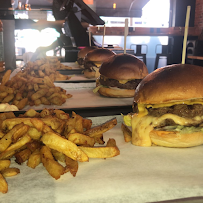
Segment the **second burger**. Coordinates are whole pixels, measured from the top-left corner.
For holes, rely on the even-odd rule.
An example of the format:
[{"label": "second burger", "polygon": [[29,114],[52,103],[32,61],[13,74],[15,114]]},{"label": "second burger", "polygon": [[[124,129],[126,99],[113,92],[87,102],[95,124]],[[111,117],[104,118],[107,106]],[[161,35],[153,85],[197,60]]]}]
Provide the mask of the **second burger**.
[{"label": "second burger", "polygon": [[100,74],[99,71],[99,69],[102,63],[112,56],[116,55],[115,54],[114,52],[108,49],[102,48],[97,48],[99,49],[95,49],[89,52],[88,52],[84,58],[84,70],[83,72],[85,77],[90,78],[98,78]]},{"label": "second burger", "polygon": [[135,89],[140,82],[141,82],[144,77],[148,75],[148,70],[145,64],[139,59],[135,56],[130,54],[117,54],[109,59],[101,65],[99,72],[100,72],[100,76],[97,80],[97,86],[94,90],[94,92],[99,92],[99,94],[108,97],[133,97],[135,92]]}]

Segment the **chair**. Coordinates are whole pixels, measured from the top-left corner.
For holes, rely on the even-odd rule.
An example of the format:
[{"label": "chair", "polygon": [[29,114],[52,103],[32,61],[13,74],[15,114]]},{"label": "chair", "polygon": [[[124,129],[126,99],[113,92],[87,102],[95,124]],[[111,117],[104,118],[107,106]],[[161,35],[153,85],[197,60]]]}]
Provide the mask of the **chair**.
[{"label": "chair", "polygon": [[[156,57],[155,61],[154,70],[156,70],[158,68],[159,60],[165,58],[166,58],[167,62],[167,65],[171,64],[171,53],[168,45],[157,44],[155,49]],[[161,47],[161,53],[158,53],[157,51],[158,47]]]},{"label": "chair", "polygon": [[148,50],[148,46],[145,44],[131,44],[130,47],[131,50],[135,45],[135,50],[134,48],[135,52],[134,50],[134,55],[137,56],[137,57],[142,59],[146,66],[146,55]]}]

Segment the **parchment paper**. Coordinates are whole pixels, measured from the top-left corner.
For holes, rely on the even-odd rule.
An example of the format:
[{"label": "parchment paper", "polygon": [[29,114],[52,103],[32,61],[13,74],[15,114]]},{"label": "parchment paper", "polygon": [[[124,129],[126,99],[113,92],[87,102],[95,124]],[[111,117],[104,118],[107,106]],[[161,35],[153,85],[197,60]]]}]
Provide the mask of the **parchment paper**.
[{"label": "parchment paper", "polygon": [[[139,203],[159,201],[181,198],[196,196],[202,196],[203,192],[203,146],[189,148],[179,149],[159,147],[139,147],[135,146],[130,143],[125,143],[120,128],[122,117],[117,115],[118,121],[118,125],[114,128],[104,134],[104,140],[106,141],[110,138],[114,138],[120,150],[120,155],[109,159],[91,159],[86,163],[79,163],[79,169],[75,178],[69,173],[65,174],[58,180],[54,180],[41,165],[34,169],[30,169],[23,163],[20,167],[15,163],[11,164],[20,168],[21,172],[19,175],[7,179],[9,186],[9,192],[6,194],[0,194],[0,203],[20,203],[24,202],[29,203],[94,203],[128,203],[134,202]],[[94,124],[99,124],[108,120],[111,117],[98,117],[92,119]]]},{"label": "parchment paper", "polygon": [[93,93],[93,89],[96,87],[95,83],[55,83],[56,86],[59,86],[66,90],[68,94],[69,94],[73,95],[72,98],[67,99],[65,103],[64,104],[60,106],[54,105],[48,106],[50,105],[29,106],[26,106],[23,110],[27,110],[31,108],[35,109],[36,110],[40,110],[44,108],[66,109],[75,108],[99,107],[118,106],[127,106],[132,105],[133,101],[133,98],[110,98],[104,97],[99,95],[99,93]]}]

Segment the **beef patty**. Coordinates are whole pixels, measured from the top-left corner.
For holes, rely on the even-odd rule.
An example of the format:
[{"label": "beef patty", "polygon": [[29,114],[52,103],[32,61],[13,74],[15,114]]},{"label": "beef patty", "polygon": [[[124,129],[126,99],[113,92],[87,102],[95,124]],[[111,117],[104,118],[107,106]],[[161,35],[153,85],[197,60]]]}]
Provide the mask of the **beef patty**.
[{"label": "beef patty", "polygon": [[141,81],[143,79],[139,79],[129,80],[127,83],[123,84],[119,83],[119,81],[115,79],[110,79],[105,77],[101,75],[100,77],[100,81],[99,79],[101,85],[109,87],[116,87],[122,89],[136,89],[136,88]]}]

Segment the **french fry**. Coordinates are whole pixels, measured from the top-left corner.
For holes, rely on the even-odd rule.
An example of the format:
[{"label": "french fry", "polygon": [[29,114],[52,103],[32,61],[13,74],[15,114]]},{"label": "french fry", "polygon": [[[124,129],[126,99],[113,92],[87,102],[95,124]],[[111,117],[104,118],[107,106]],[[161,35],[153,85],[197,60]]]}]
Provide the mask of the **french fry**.
[{"label": "french fry", "polygon": [[75,160],[71,159],[71,158],[66,156],[65,159],[66,167],[65,168],[66,172],[70,171],[71,174],[75,177],[78,170],[78,162]]},{"label": "french fry", "polygon": [[41,120],[37,118],[31,118],[31,120],[30,120],[33,125],[37,130],[41,132],[42,131],[44,126],[44,122]]},{"label": "french fry", "polygon": [[9,192],[8,191],[8,185],[2,174],[0,172],[0,192],[5,193]]},{"label": "french fry", "polygon": [[42,132],[38,131],[36,128],[32,127],[30,127],[27,133],[33,140],[39,140],[42,135]]},{"label": "french fry", "polygon": [[73,134],[69,134],[68,139],[70,141],[71,141],[77,145],[86,145],[86,144],[90,146],[94,146],[95,142],[95,139],[85,135],[78,133],[71,133]]},{"label": "french fry", "polygon": [[66,99],[59,97],[54,97],[50,99],[51,103],[55,105],[60,106],[64,103],[65,103]]},{"label": "french fry", "polygon": [[26,144],[27,149],[28,149],[32,152],[34,152],[36,149],[41,148],[41,142],[37,141],[38,140],[34,140]]},{"label": "french fry", "polygon": [[10,77],[11,71],[12,70],[7,70],[2,79],[1,84],[3,86],[6,84]]},{"label": "french fry", "polygon": [[6,159],[12,155],[18,150],[21,148],[27,143],[31,141],[31,137],[29,135],[25,134],[19,141],[9,146],[6,150],[1,153],[0,154],[0,160],[5,159]]},{"label": "french fry", "polygon": [[45,97],[41,97],[40,99],[42,104],[47,105],[51,105],[51,102]]},{"label": "french fry", "polygon": [[58,150],[54,150],[52,149],[51,151],[55,159],[58,161],[65,163],[65,160],[66,156],[61,152],[56,151]]},{"label": "french fry", "polygon": [[50,175],[57,180],[58,178],[59,180],[60,176],[64,174],[65,172],[65,168],[60,164],[56,161],[54,159],[49,148],[47,146],[43,146],[40,151],[41,155],[41,160],[44,166]]},{"label": "french fry", "polygon": [[128,127],[122,123],[121,128],[121,129],[123,133],[125,142],[131,142],[132,138],[132,133]]},{"label": "french fry", "polygon": [[103,139],[103,134],[99,134],[99,135],[94,136],[95,142],[96,143],[100,144],[104,144],[105,142]]},{"label": "french fry", "polygon": [[[0,130],[0,140],[3,136],[4,138],[5,133]],[[0,125],[1,127],[1,123]],[[1,121],[0,120],[0,122],[1,122]]]},{"label": "french fry", "polygon": [[15,93],[13,92],[15,91],[11,88],[7,86],[5,86],[1,84],[0,87],[0,92],[5,92],[9,94]]},{"label": "french fry", "polygon": [[39,113],[33,109],[30,109],[26,111],[24,115],[26,117],[30,117],[31,118],[40,116],[39,115]]},{"label": "french fry", "polygon": [[0,98],[4,98],[10,93],[8,93],[4,91],[5,92],[0,92]]},{"label": "french fry", "polygon": [[77,160],[81,162],[84,162],[89,160],[87,155],[81,150],[75,144],[70,141],[63,138],[57,134],[52,132],[48,132],[42,136],[41,141],[46,145],[52,149],[54,149],[60,152],[61,152],[67,156],[73,159],[73,160]]},{"label": "french fry", "polygon": [[20,173],[20,170],[17,168],[7,168],[3,170],[2,169],[1,173],[5,179],[5,177],[11,177],[16,175]]},{"label": "french fry", "polygon": [[12,137],[14,133],[20,129],[23,125],[23,123],[21,123],[17,125],[13,127],[14,128],[10,130],[0,141],[0,152],[2,152],[7,149],[12,142]]},{"label": "french fry", "polygon": [[44,96],[48,91],[48,89],[41,89],[39,90],[31,96],[31,98],[33,101],[38,99]]},{"label": "french fry", "polygon": [[75,127],[76,131],[80,133],[83,133],[84,129],[83,128],[83,117],[79,116],[81,115],[76,114],[72,116],[76,116],[76,120]]},{"label": "french fry", "polygon": [[19,110],[21,110],[26,106],[28,102],[28,98],[24,98],[20,100],[16,105],[17,106]]},{"label": "french fry", "polygon": [[55,113],[57,118],[64,120],[67,120],[71,117],[68,116],[70,115],[61,110],[57,109],[55,109],[54,112]]},{"label": "french fry", "polygon": [[92,120],[91,119],[87,119],[83,118],[83,123],[82,121],[83,127],[84,129],[89,130],[91,128],[92,124]]},{"label": "french fry", "polygon": [[9,168],[11,161],[9,160],[0,160],[0,171],[5,170],[3,169]]},{"label": "french fry", "polygon": [[106,122],[105,123],[98,126],[96,126],[86,131],[85,130],[85,134],[91,137],[96,137],[94,136],[102,134],[111,129],[115,126],[117,125],[117,119],[115,118],[112,119]]},{"label": "french fry", "polygon": [[31,122],[31,118],[9,118],[11,119],[7,119],[3,121],[2,126],[2,130],[7,131],[7,130],[11,130],[14,126],[18,124],[23,123],[31,127],[33,127],[33,124]]},{"label": "french fry", "polygon": [[112,138],[108,138],[110,139],[107,141],[106,147],[117,147],[115,139]]},{"label": "french fry", "polygon": [[27,133],[30,127],[27,125],[25,125],[22,123],[15,126],[19,126],[19,125],[23,127],[18,128],[13,134],[12,138],[12,142],[14,143],[21,137],[26,133]]},{"label": "french fry", "polygon": [[79,146],[80,149],[90,158],[110,158],[116,156],[120,154],[120,152],[117,147],[83,147]]},{"label": "french fry", "polygon": [[8,102],[12,101],[13,97],[14,99],[14,94],[12,93],[13,94],[8,94],[3,100],[1,103],[10,103]]},{"label": "french fry", "polygon": [[41,157],[40,148],[36,149],[29,157],[27,162],[27,166],[34,169],[35,168],[41,163]]},{"label": "french fry", "polygon": [[15,159],[16,157],[15,162],[17,163],[21,165],[21,164],[27,160],[28,160],[29,156],[31,155],[31,151],[29,149],[25,149],[15,154]]}]

